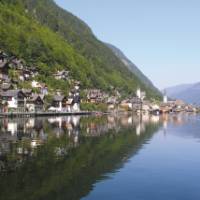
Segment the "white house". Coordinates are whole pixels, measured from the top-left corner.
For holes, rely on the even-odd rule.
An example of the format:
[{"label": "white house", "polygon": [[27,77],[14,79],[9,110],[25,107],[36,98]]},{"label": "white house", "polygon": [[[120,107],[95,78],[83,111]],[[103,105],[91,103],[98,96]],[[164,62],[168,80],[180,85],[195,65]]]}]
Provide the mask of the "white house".
[{"label": "white house", "polygon": [[24,93],[20,90],[9,90],[5,92],[1,92],[0,95],[1,99],[3,104],[7,104],[7,107],[10,108],[11,108],[15,109],[20,107],[24,107],[26,102],[26,97]]},{"label": "white house", "polygon": [[31,84],[32,88],[41,88],[41,84],[38,82],[34,80],[33,80]]},{"label": "white house", "polygon": [[29,111],[33,112],[38,111],[42,111],[44,107],[44,102],[42,98],[39,96],[41,95],[33,94],[30,99],[27,99],[26,103],[26,107]]}]

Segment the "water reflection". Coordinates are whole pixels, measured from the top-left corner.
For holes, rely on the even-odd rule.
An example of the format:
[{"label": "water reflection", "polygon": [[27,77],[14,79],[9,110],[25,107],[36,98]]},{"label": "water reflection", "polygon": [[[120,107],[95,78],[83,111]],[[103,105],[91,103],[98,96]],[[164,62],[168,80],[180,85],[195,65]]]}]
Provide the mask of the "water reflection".
[{"label": "water reflection", "polygon": [[100,117],[89,117],[71,116],[63,117],[20,119],[2,119],[0,122],[0,168],[1,172],[0,183],[0,199],[49,199],[47,200],[56,199],[80,199],[89,193],[92,189],[95,182],[106,178],[105,175],[122,167],[125,162],[132,156],[137,153],[159,128],[162,127],[166,135],[169,124],[173,124],[177,125],[187,122],[188,117],[182,116],[162,116],[164,117],[146,115],[142,116],[124,114],[122,115],[111,115]]},{"label": "water reflection", "polygon": [[187,137],[200,139],[200,134],[199,129],[200,131],[200,125],[199,120],[200,122],[200,116],[199,114],[191,113],[178,113],[180,114],[168,115],[163,115],[160,119],[161,122],[162,120],[163,127],[163,131],[166,136],[169,134],[178,135],[176,136],[183,137]]},{"label": "water reflection", "polygon": [[[115,135],[121,130],[125,128],[131,128],[136,135],[139,136],[146,131],[146,127],[149,123],[153,124],[157,124],[161,123],[159,116],[148,116],[150,115],[138,116],[125,114],[120,116],[110,115],[102,117],[89,117],[71,116],[63,117],[41,118],[32,118],[8,119],[6,118],[0,121],[0,149],[1,171],[8,170],[12,170],[16,168],[12,162],[11,168],[7,169],[8,165],[6,163],[10,161],[6,158],[10,158],[11,154],[13,159],[17,158],[16,163],[17,166],[29,157],[32,157],[36,152],[38,147],[47,143],[53,138],[54,140],[62,138],[66,141],[68,146],[67,149],[71,148],[75,148],[79,146],[81,142],[84,138],[93,137],[98,137],[107,134],[111,129]],[[62,156],[66,154],[67,150],[62,147],[55,147],[56,156]],[[166,129],[168,118],[164,119],[162,119],[165,129]]]}]

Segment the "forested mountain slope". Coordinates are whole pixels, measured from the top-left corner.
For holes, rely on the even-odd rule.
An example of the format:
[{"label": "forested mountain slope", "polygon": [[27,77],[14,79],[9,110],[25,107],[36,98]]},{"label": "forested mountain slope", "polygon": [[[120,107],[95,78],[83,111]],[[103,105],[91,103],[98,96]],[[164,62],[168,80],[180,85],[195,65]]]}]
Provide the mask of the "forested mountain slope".
[{"label": "forested mountain slope", "polygon": [[[0,49],[23,59],[30,65],[38,66],[42,73],[40,73],[40,79],[49,85],[53,80],[52,73],[58,69],[68,69],[75,80],[80,80],[83,88],[99,88],[106,91],[110,91],[115,88],[125,95],[133,94],[137,87],[141,87],[142,89],[146,90],[148,97],[154,97],[159,98],[159,93],[146,87],[146,86],[134,73],[130,73],[130,71],[118,57],[102,42],[97,39],[87,25],[82,21],[70,13],[57,6],[53,0],[0,0]],[[59,85],[63,89],[68,86],[68,83],[63,83]]]}]

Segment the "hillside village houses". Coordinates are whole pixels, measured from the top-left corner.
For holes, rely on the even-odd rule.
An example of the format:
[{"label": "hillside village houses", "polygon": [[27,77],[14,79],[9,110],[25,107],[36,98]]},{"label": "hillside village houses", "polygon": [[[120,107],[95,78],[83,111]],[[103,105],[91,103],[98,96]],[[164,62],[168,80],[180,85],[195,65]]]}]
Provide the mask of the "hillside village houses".
[{"label": "hillside village houses", "polygon": [[[184,111],[191,112],[197,111],[195,107],[187,104],[180,100],[169,101],[166,94],[164,94],[162,103],[157,104],[146,100],[146,93],[138,88],[135,94],[126,99],[121,99],[121,95],[114,87],[111,95],[97,88],[89,89],[84,89],[85,98],[81,100],[80,95],[80,90],[81,82],[73,79],[69,76],[69,71],[65,70],[59,70],[51,75],[57,80],[67,80],[70,84],[72,88],[68,95],[64,95],[60,92],[56,91],[49,91],[48,86],[44,83],[37,81],[37,75],[39,74],[39,70],[35,67],[31,66],[27,67],[24,61],[14,56],[9,56],[0,50],[0,111],[3,112],[15,111],[26,112],[51,111],[58,112],[80,112],[80,105],[81,101],[90,104],[103,104],[107,105],[108,111],[115,111],[115,110],[140,112],[157,114],[159,113],[180,112]],[[27,82],[31,85],[29,89],[18,88],[20,82]],[[46,102],[46,98],[50,93],[52,97],[52,102]]]},{"label": "hillside village houses", "polygon": [[41,96],[36,94],[33,94],[30,98],[26,100],[26,107],[28,110],[28,111],[32,112],[43,111],[44,109],[44,102]]},{"label": "hillside village houses", "polygon": [[144,107],[143,101],[146,96],[146,93],[142,91],[138,88],[136,92],[135,96],[131,97],[127,99],[122,100],[119,106],[122,109],[128,110],[137,111],[142,109],[142,105]]},{"label": "hillside village houses", "polygon": [[78,92],[74,94],[70,93],[68,97],[67,96],[59,95],[61,94],[54,95],[51,107],[48,109],[49,111],[66,112],[79,112],[80,110],[80,96]]},{"label": "hillside village houses", "polygon": [[168,100],[168,98],[166,94],[167,93],[164,93],[163,100],[164,101],[160,104],[160,108],[159,109],[161,113],[165,113],[178,112],[197,112],[197,108],[193,105],[190,105],[181,100]]},{"label": "hillside village houses", "polygon": [[[16,111],[40,111],[44,110],[45,98],[49,93],[47,85],[41,82],[37,82],[35,78],[39,73],[36,67],[27,67],[23,61],[19,59],[14,56],[10,56],[1,51],[0,52],[0,106],[1,112]],[[74,81],[74,88],[72,93],[71,91],[64,104],[65,97],[62,101],[62,108],[56,109],[54,110],[61,111],[80,111],[80,94],[79,96],[80,82],[78,81]],[[67,80],[69,77],[69,71],[63,70],[51,75],[58,80]],[[18,82],[24,82],[29,80],[31,87],[30,89],[18,89]],[[55,104],[56,95],[54,96],[52,104]],[[33,92],[36,88],[39,93],[37,94]],[[76,91],[76,93],[73,92]]]},{"label": "hillside village houses", "polygon": [[103,93],[100,89],[89,89],[85,90],[85,91],[87,98],[87,102],[90,103],[101,103],[105,102],[106,98],[108,98],[108,93],[107,95],[104,91]]},{"label": "hillside village houses", "polygon": [[57,71],[57,72],[53,74],[55,79],[58,80],[68,80],[69,78],[69,71],[65,70],[60,70],[62,71]]},{"label": "hillside village houses", "polygon": [[9,90],[4,92],[0,92],[1,101],[4,106],[4,111],[8,111],[9,108],[14,109],[20,109],[18,108],[23,109],[25,107],[26,97],[24,93],[20,90]]}]

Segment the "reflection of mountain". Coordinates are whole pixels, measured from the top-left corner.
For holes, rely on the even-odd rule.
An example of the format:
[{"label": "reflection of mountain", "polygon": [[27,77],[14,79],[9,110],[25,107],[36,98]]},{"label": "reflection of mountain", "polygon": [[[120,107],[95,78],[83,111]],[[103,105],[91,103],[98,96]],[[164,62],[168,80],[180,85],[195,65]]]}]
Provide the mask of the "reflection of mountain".
[{"label": "reflection of mountain", "polygon": [[[117,133],[115,129],[107,130],[107,133],[102,135],[99,137],[84,137],[85,124],[89,124],[89,118],[82,124],[80,124],[81,129],[80,144],[77,148],[68,149],[72,141],[64,133],[60,138],[50,137],[44,145],[37,149],[37,153],[32,158],[28,160],[14,173],[1,176],[0,188],[0,199],[15,199],[38,200],[46,199],[51,200],[55,199],[64,200],[64,199],[77,200],[86,195],[91,191],[94,183],[103,179],[104,179],[107,173],[114,172],[124,164],[128,158],[138,151],[146,141],[150,139],[154,132],[158,129],[159,125],[155,124],[147,123],[145,131],[138,136],[133,128],[133,126],[121,128]],[[53,129],[49,126],[44,129],[47,130],[49,135],[53,135]],[[64,156],[59,158],[55,156],[55,151],[63,153]],[[102,123],[100,118],[98,123]]]}]

